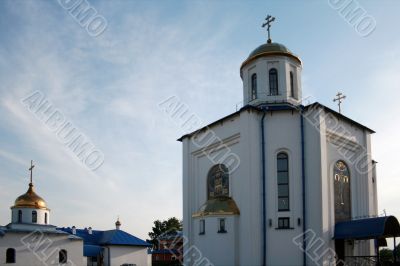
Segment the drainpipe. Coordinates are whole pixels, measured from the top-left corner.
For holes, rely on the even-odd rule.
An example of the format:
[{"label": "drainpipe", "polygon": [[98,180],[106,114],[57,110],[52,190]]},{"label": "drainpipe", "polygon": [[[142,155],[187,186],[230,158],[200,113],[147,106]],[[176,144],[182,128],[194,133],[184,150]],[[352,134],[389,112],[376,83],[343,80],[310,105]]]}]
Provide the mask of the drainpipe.
[{"label": "drainpipe", "polygon": [[266,175],[265,154],[265,142],[264,121],[266,114],[266,109],[262,109],[263,113],[263,115],[261,119],[261,141],[262,159],[261,164],[262,162],[262,203],[263,209],[262,213],[263,221],[263,265],[266,266],[267,264],[267,252],[266,247],[267,249],[266,240],[266,201],[265,197],[266,187]]},{"label": "drainpipe", "polygon": [[303,249],[303,265],[306,266],[306,235],[305,237],[306,229],[306,205],[305,192],[306,188],[305,183],[305,153],[304,129],[304,120],[303,113],[304,109],[302,105],[300,113],[300,117],[301,121],[300,120],[301,128],[301,150],[302,170],[302,211],[303,221],[302,225],[303,229],[303,241],[302,245]]}]

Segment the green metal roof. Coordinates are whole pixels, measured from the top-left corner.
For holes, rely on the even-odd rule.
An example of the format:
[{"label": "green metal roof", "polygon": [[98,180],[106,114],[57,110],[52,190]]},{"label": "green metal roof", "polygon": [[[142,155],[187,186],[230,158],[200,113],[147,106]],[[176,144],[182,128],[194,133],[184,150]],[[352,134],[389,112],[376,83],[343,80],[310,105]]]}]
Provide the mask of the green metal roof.
[{"label": "green metal roof", "polygon": [[251,52],[248,58],[250,58],[256,56],[256,55],[268,52],[275,52],[290,53],[291,55],[291,51],[286,47],[282,44],[278,43],[266,43],[261,45]]}]

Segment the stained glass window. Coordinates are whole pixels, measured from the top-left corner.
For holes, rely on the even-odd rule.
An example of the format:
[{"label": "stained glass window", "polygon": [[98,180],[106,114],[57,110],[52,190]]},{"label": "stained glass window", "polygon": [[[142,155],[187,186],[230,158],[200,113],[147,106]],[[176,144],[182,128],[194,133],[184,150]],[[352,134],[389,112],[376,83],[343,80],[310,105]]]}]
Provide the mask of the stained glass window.
[{"label": "stained glass window", "polygon": [[219,165],[214,165],[209,172],[208,177],[208,199],[213,198],[221,196],[229,196],[229,176],[228,169],[225,165],[221,164],[217,164]]},{"label": "stained glass window", "polygon": [[335,163],[333,176],[334,178],[334,191],[335,213],[335,222],[343,221],[351,219],[351,202],[350,179],[350,173],[348,167],[344,161],[339,160]]}]

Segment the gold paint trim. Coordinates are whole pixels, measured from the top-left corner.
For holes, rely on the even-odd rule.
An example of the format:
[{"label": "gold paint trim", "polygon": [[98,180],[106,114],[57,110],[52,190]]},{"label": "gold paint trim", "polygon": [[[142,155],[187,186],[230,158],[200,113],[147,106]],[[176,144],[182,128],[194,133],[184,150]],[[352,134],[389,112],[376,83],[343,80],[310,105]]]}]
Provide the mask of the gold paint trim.
[{"label": "gold paint trim", "polygon": [[240,71],[242,71],[242,68],[246,65],[261,57],[268,56],[287,56],[292,58],[296,60],[302,65],[302,63],[301,59],[293,54],[284,52],[262,52],[264,53],[257,54],[245,60],[242,64],[240,68]]},{"label": "gold paint trim", "polygon": [[227,216],[240,215],[240,212],[234,213],[236,212],[197,212],[192,215],[192,218],[208,217],[211,216],[219,216],[223,215]]}]

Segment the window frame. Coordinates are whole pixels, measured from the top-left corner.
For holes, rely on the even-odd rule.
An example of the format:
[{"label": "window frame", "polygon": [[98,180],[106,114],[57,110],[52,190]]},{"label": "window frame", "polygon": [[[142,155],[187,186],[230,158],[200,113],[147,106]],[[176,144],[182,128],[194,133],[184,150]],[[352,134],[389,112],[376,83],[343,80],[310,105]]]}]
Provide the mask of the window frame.
[{"label": "window frame", "polygon": [[32,211],[32,223],[37,223],[38,219],[37,221],[38,216],[37,211]]},{"label": "window frame", "polygon": [[47,212],[45,213],[44,222],[46,224],[48,224],[48,213]]},{"label": "window frame", "polygon": [[276,68],[272,68],[270,69],[269,70],[269,76],[268,74],[269,80],[269,95],[272,96],[278,96],[279,94],[279,88],[278,75],[278,71]]},{"label": "window frame", "polygon": [[278,220],[278,225],[277,229],[293,229],[290,226],[290,217],[279,217]]},{"label": "window frame", "polygon": [[219,218],[218,221],[218,233],[227,233],[226,226],[226,219],[224,218]]},{"label": "window frame", "polygon": [[[287,152],[279,152],[276,157],[277,163],[277,184],[278,212],[289,211],[290,211],[290,182],[289,161],[289,156]],[[281,208],[280,206],[280,202],[283,198],[287,200],[287,208]],[[285,170],[281,170],[280,167],[280,160],[286,160]],[[287,193],[287,195],[280,195],[281,187],[286,187]],[[286,173],[286,182],[282,182],[282,180],[280,180],[280,174],[283,174],[281,173]],[[284,156],[284,158],[280,158],[280,156]]]},{"label": "window frame", "polygon": [[294,82],[294,76],[293,71],[290,71],[290,97],[295,98],[297,97],[295,97]]},{"label": "window frame", "polygon": [[258,98],[257,83],[257,74],[255,73],[254,72],[251,76],[251,96],[250,94],[251,101],[256,100]]},{"label": "window frame", "polygon": [[17,219],[18,223],[22,223],[22,221],[23,215],[22,210],[18,210],[18,215]]}]

